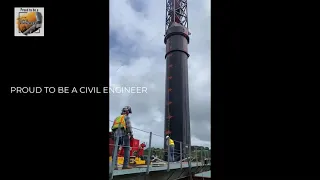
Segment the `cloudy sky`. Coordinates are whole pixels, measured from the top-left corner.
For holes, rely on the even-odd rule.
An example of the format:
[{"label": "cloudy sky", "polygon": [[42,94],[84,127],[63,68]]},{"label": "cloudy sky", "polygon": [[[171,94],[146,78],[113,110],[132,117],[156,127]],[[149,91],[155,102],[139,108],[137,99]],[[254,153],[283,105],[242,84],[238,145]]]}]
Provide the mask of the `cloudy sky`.
[{"label": "cloudy sky", "polygon": [[[163,41],[165,24],[165,0],[110,0],[110,86],[136,86],[147,87],[147,93],[139,94],[132,94],[126,93],[122,94],[110,93],[110,120],[114,119],[125,105],[131,105],[133,112],[131,119],[133,127],[147,131],[151,131],[156,134],[163,136],[164,132],[165,82],[165,45]],[[192,141],[192,145],[211,146],[210,137],[210,39],[210,0],[188,0],[189,27],[191,34],[190,38],[189,51],[190,56],[188,61],[189,73],[190,113]],[[140,139],[144,142],[148,142],[148,134],[134,129],[134,137]],[[163,139],[154,135],[152,144],[159,147],[163,147]]]}]

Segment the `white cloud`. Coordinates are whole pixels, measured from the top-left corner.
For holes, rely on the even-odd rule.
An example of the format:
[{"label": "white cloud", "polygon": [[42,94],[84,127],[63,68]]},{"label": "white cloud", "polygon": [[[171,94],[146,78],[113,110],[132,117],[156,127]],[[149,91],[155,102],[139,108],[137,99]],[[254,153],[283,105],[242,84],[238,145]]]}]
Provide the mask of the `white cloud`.
[{"label": "white cloud", "polygon": [[[143,12],[136,12],[131,5],[138,2],[131,0],[110,0],[110,30],[116,34],[112,38],[110,45],[110,79],[111,83],[117,86],[143,86],[148,88],[148,93],[140,94],[110,94],[110,120],[113,120],[119,114],[122,107],[129,104],[133,108],[133,113],[131,117],[133,126],[163,136],[164,128],[164,113],[165,73],[165,45],[163,41],[164,36],[165,18],[165,1],[153,0],[143,2]],[[195,145],[210,146],[210,76],[210,4],[210,0],[188,0],[189,27],[192,33],[190,37],[189,51],[190,55],[189,60],[189,83],[192,144]],[[144,142],[148,142],[148,134],[134,130],[134,136]],[[159,146],[163,146],[163,139],[153,135],[153,144]]]}]

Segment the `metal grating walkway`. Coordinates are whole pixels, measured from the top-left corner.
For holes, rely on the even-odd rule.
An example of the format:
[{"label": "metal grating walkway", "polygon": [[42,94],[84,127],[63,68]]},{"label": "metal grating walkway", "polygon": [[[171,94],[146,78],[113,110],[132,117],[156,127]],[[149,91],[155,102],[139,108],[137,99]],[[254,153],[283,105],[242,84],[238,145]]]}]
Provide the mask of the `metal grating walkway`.
[{"label": "metal grating walkway", "polygon": [[181,169],[181,164],[179,163],[170,163],[169,168],[170,166],[169,172],[166,165],[158,167],[149,167],[150,172],[147,175],[146,172],[147,170],[146,165],[131,169],[129,169],[121,170],[121,169],[113,171],[113,179],[116,180],[139,180],[141,179],[146,180],[150,179],[151,180],[172,180],[179,179],[185,177],[190,176],[190,169],[192,174],[192,175],[204,172],[206,171],[210,171],[211,167],[211,165],[210,164],[201,166],[203,165],[199,161],[199,163],[195,162],[191,162],[191,168],[188,167],[188,163],[183,163]]}]

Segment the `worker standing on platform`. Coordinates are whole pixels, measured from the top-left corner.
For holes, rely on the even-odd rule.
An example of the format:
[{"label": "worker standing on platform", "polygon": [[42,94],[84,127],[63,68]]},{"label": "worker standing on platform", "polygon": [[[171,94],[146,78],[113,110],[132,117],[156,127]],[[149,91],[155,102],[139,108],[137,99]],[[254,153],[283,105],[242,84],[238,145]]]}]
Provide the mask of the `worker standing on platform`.
[{"label": "worker standing on platform", "polygon": [[[116,138],[119,137],[119,144],[124,150],[124,160],[122,169],[132,169],[131,165],[130,167],[129,165],[130,151],[130,138],[134,137],[133,136],[132,133],[132,129],[129,116],[132,112],[131,107],[129,106],[127,106],[123,108],[120,116],[119,116],[115,119],[113,124],[112,129],[114,136],[114,142],[116,142]],[[117,153],[115,158],[116,159],[112,161],[115,163],[115,170],[117,170],[118,157],[118,153]],[[119,127],[120,125],[120,129]]]},{"label": "worker standing on platform", "polygon": [[169,146],[168,159],[169,162],[173,162],[175,161],[174,157],[174,153],[175,145],[173,140],[168,136],[166,136],[167,144]]}]

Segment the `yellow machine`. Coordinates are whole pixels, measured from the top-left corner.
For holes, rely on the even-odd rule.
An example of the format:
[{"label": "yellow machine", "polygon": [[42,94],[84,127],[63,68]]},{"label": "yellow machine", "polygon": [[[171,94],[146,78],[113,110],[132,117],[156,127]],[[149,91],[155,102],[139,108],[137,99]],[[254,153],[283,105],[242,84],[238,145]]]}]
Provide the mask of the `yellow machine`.
[{"label": "yellow machine", "polygon": [[[131,165],[144,165],[146,164],[146,160],[143,160],[139,157],[134,156],[130,156],[129,163]],[[118,164],[123,165],[124,159],[124,157],[118,157]],[[112,160],[112,156],[109,156],[109,161],[111,164]]]}]

